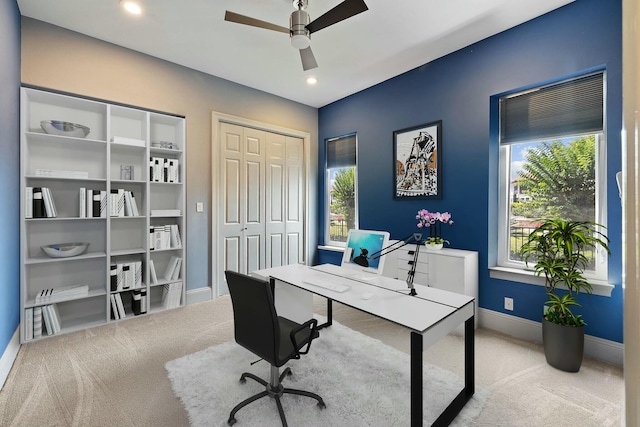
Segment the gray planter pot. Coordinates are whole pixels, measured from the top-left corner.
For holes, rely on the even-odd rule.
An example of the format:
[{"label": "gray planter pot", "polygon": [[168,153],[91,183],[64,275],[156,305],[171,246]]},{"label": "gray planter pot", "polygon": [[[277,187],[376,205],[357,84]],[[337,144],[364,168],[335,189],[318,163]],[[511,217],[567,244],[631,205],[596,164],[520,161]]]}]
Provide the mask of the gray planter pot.
[{"label": "gray planter pot", "polygon": [[545,355],[548,364],[558,369],[568,372],[578,372],[582,362],[584,350],[584,326],[578,327],[560,325],[550,322],[543,318],[542,324],[543,340]]}]

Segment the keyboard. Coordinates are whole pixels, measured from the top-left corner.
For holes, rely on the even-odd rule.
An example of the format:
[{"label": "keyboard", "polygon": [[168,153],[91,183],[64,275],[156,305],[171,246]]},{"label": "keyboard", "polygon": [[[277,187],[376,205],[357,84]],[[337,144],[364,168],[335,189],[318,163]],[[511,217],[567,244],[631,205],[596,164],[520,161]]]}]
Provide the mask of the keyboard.
[{"label": "keyboard", "polygon": [[318,279],[306,279],[302,281],[304,283],[326,289],[341,293],[347,291],[349,288],[349,286],[343,284],[335,283],[330,281]]}]

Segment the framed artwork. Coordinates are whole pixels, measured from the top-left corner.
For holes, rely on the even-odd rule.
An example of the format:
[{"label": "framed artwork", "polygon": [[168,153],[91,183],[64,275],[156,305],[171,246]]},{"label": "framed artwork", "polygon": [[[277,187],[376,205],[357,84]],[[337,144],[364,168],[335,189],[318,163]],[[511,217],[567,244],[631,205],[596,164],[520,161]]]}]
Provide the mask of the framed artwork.
[{"label": "framed artwork", "polygon": [[441,173],[442,155],[441,145],[442,141],[442,121],[435,121],[413,127],[399,130],[393,132],[394,176],[394,199],[441,199],[442,177]]}]

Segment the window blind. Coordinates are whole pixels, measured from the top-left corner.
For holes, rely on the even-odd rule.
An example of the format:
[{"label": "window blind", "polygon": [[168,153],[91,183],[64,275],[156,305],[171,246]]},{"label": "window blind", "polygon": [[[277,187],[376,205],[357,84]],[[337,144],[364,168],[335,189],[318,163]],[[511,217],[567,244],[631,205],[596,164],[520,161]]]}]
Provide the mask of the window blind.
[{"label": "window blind", "polygon": [[327,140],[326,144],[327,162],[327,169],[352,166],[356,166],[356,134],[346,136]]},{"label": "window blind", "polygon": [[500,99],[500,126],[501,130],[500,139],[501,144],[508,144],[518,142],[537,140],[588,133],[599,132],[603,130],[604,112],[604,73],[597,73],[514,95],[505,96]]}]

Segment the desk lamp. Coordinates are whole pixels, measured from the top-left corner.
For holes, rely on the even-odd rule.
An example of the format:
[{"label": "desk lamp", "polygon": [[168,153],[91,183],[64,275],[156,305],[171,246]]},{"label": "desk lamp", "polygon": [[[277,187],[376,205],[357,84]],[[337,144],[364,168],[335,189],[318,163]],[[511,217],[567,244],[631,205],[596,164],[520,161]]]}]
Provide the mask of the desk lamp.
[{"label": "desk lamp", "polygon": [[418,295],[413,285],[413,284],[419,251],[422,243],[422,233],[413,233],[400,240],[399,240],[372,254],[367,257],[369,259],[376,259],[381,257],[403,247],[408,244],[413,242],[417,243],[416,248],[410,270],[408,273],[406,280],[407,285],[410,290],[409,294],[413,296]]}]

